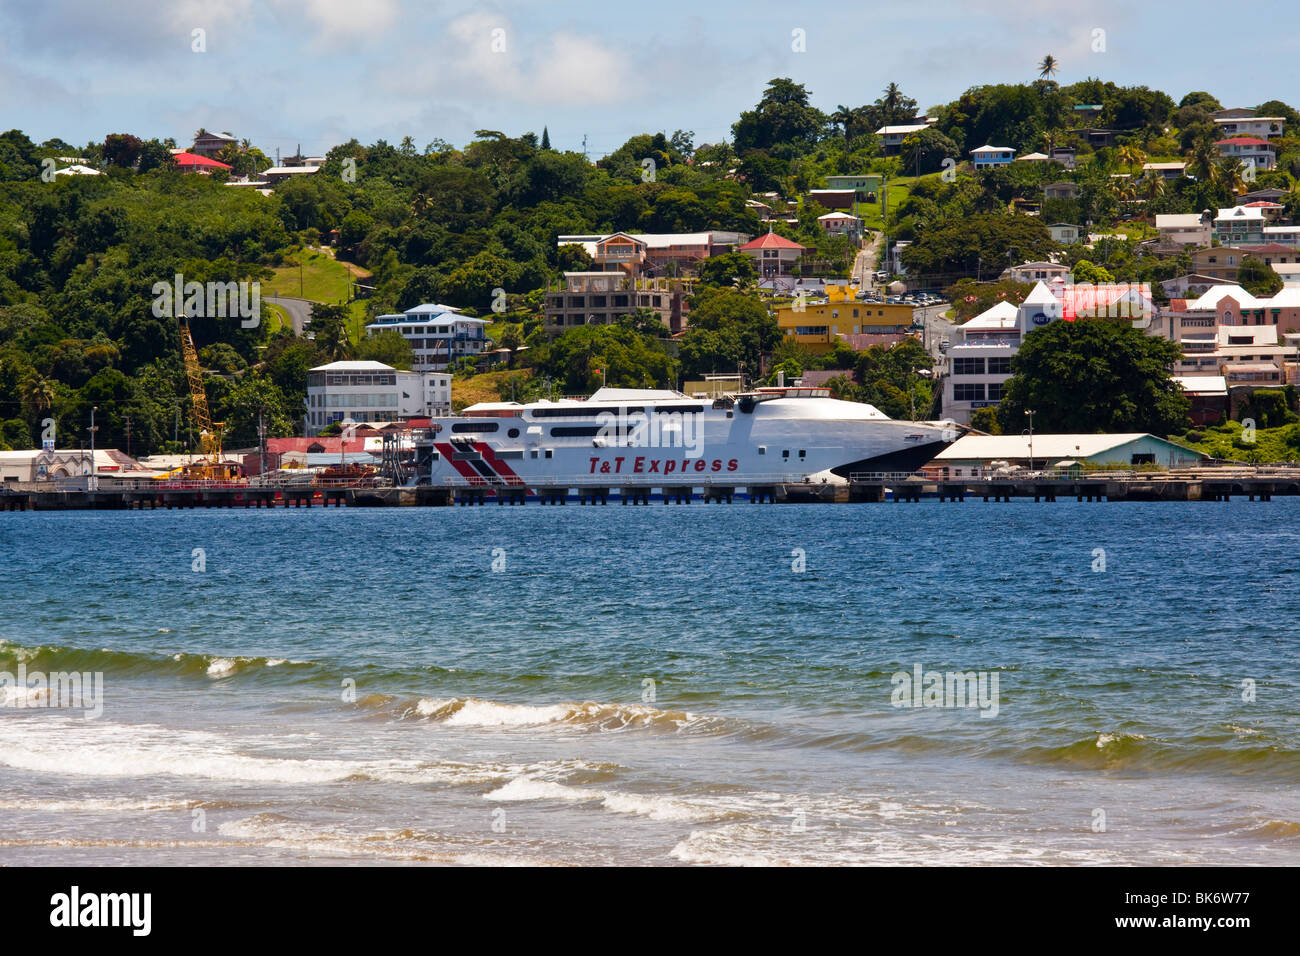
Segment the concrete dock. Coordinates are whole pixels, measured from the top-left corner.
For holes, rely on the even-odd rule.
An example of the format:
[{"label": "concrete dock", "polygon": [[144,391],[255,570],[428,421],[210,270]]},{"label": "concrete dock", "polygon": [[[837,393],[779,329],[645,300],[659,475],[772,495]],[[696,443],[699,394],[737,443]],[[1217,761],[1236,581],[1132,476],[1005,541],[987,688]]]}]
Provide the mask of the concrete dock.
[{"label": "concrete dock", "polygon": [[1155,473],[1033,474],[1018,476],[939,478],[917,474],[855,474],[845,483],[836,484],[790,479],[691,485],[605,484],[561,479],[523,484],[468,483],[390,487],[360,486],[270,486],[230,482],[188,482],[180,488],[145,481],[127,482],[95,488],[61,488],[49,483],[0,489],[0,511],[224,509],[342,507],[580,505],[624,505],[712,503],[847,503],[914,502],[933,497],[942,502],[1031,500],[1036,502],[1075,501],[1229,501],[1235,498],[1269,501],[1276,496],[1300,496],[1300,467],[1257,467]]}]

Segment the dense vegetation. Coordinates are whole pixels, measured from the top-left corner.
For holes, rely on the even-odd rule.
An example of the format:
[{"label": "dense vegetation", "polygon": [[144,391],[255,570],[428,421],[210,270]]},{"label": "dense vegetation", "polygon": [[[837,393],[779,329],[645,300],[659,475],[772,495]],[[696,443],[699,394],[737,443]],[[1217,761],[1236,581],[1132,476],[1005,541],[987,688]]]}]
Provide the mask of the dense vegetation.
[{"label": "dense vegetation", "polygon": [[[175,319],[153,315],[153,285],[179,274],[195,282],[255,282],[330,236],[336,256],[369,270],[375,293],[361,305],[318,305],[311,340],[221,317],[192,320],[215,419],[227,422],[227,445],[251,445],[259,411],[272,435],[293,433],[302,413],[307,368],[348,355],[408,364],[409,352],[392,339],[357,342],[359,317],[438,300],[490,318],[493,338],[510,348],[527,344],[500,381],[501,394],[575,393],[600,383],[670,385],[704,372],[741,370],[752,379],[817,367],[851,372],[833,385],[839,395],[873,402],[893,416],[930,408],[930,383],[915,370],[928,362],[905,347],[813,357],[782,340],[747,262],[731,255],[706,266],[693,292],[692,328],[675,341],[647,315],[635,315],[610,328],[574,329],[548,343],[541,328],[541,296],[567,270],[586,266],[579,246],[557,247],[556,235],[587,232],[732,230],[753,234],[763,228],[749,200],[760,195],[779,217],[772,229],[814,250],[804,268],[829,275],[846,275],[855,247],[818,229],[822,207],[801,197],[834,174],[878,173],[890,181],[890,206],[864,204],[895,239],[911,240],[903,262],[931,283],[959,285],[961,315],[1025,290],[991,283],[1008,262],[1058,253],[1081,274],[1150,282],[1188,272],[1186,256],[1146,256],[1138,246],[1157,212],[1189,212],[1228,203],[1244,186],[1240,170],[1218,159],[1209,113],[1220,106],[1208,93],[1189,93],[1178,102],[1158,91],[1089,80],[1064,86],[1044,76],[1029,83],[978,86],[928,113],[938,122],[906,141],[899,156],[884,156],[874,129],[914,118],[917,105],[892,83],[869,105],[818,110],[805,86],[780,77],[735,121],[730,142],[696,145],[690,131],[638,135],[594,164],[581,154],[554,151],[535,135],[482,130],[463,149],[435,139],[420,150],[409,136],[396,145],[350,141],[331,149],[319,174],[280,185],[270,197],[223,184],[226,177],[176,173],[167,143],[117,132],[79,149],[57,138],[37,145],[18,130],[0,134],[0,447],[31,447],[51,417],[64,447],[82,442],[93,404],[101,444],[125,447],[129,419],[132,451],[143,453],[193,444],[193,433]],[[1300,114],[1273,100],[1258,108],[1289,119],[1277,171],[1258,173],[1248,185],[1284,188],[1288,214],[1300,214]],[[969,149],[987,143],[1034,151],[1069,145],[1080,151],[1077,170],[1034,162],[975,173],[965,162]],[[1092,246],[1057,247],[1043,226],[1066,221],[1114,234]],[[256,172],[270,163],[247,140],[222,151],[235,174]],[[1184,158],[1193,176],[1169,182],[1140,174],[1144,160]],[[1099,408],[1069,421],[1087,431],[1141,418]],[[49,177],[55,157],[78,157],[104,175]],[[1083,132],[1088,124],[1120,131],[1114,147],[1093,150]],[[1044,182],[1077,182],[1079,198],[1041,202]],[[1249,265],[1245,280],[1262,292],[1275,286],[1276,275]],[[1148,424],[1176,426],[1177,408],[1163,403]],[[1077,114],[1078,104],[1100,104],[1099,116]],[[1030,202],[1042,204],[1037,219],[1018,211]]]}]

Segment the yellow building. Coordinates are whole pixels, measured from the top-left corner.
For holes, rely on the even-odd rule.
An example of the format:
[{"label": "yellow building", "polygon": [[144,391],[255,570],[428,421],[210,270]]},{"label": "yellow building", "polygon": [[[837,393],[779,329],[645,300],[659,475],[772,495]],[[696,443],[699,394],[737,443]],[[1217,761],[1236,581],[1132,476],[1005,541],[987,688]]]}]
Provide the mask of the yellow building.
[{"label": "yellow building", "polygon": [[797,302],[776,307],[774,311],[783,334],[792,337],[801,345],[818,354],[830,351],[838,335],[901,332],[909,331],[913,318],[913,306],[875,302],[861,302],[855,299],[857,288],[853,286],[826,286],[826,301],[807,302],[800,308]]}]

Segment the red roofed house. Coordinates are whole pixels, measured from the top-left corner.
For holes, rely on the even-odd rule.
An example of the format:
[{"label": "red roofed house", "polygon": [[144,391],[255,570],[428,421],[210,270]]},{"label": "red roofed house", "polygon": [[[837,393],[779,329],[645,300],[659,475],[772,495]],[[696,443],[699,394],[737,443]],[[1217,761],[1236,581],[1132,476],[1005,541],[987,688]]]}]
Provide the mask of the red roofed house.
[{"label": "red roofed house", "polygon": [[1267,140],[1248,136],[1221,140],[1214,143],[1225,157],[1237,159],[1244,163],[1251,163],[1257,169],[1273,169],[1276,164],[1275,146]]},{"label": "red roofed house", "polygon": [[738,251],[746,253],[755,259],[761,278],[792,275],[792,268],[807,250],[807,248],[770,231],[769,232],[739,247]]},{"label": "red roofed house", "polygon": [[205,156],[187,152],[180,152],[173,155],[177,168],[184,172],[197,172],[206,175],[217,169],[230,170],[231,166]]}]

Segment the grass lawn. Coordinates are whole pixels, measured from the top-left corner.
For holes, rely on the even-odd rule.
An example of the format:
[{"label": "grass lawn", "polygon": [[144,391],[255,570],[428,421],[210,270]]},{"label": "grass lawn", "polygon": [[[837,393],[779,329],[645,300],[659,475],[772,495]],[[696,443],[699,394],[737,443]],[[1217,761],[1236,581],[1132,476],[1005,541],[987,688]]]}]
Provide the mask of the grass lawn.
[{"label": "grass lawn", "polygon": [[484,372],[465,379],[456,375],[452,381],[452,406],[457,410],[479,402],[492,402],[501,401],[502,397],[498,391],[499,387],[510,375],[517,374],[527,377],[532,373],[528,370],[520,369],[516,371]]},{"label": "grass lawn", "polygon": [[[888,181],[886,187],[888,208],[896,210],[908,196],[913,185],[923,180],[935,180],[942,174],[932,173],[919,177],[901,176]],[[857,213],[863,220],[865,228],[883,231],[884,225],[880,203],[858,202]]]},{"label": "grass lawn", "polygon": [[351,293],[350,284],[354,277],[368,275],[365,271],[335,259],[330,254],[314,249],[304,249],[290,257],[291,264],[275,269],[273,278],[262,283],[262,295],[304,298],[316,302],[336,304],[347,301]]},{"label": "grass lawn", "polygon": [[275,305],[267,303],[264,307],[264,316],[266,320],[267,330],[268,334],[274,334],[284,327],[289,326],[289,317],[283,309]]}]

